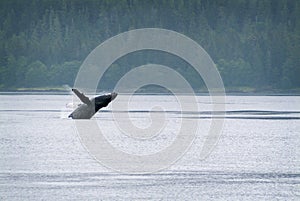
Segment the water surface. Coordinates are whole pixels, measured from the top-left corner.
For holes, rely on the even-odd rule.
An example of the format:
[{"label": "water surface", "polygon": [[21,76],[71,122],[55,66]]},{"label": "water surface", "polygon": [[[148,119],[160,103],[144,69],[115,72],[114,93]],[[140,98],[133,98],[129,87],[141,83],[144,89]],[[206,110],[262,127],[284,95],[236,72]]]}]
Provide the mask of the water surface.
[{"label": "water surface", "polygon": [[[91,157],[80,142],[75,125],[73,120],[66,118],[71,110],[65,107],[66,103],[72,102],[72,97],[68,95],[12,94],[1,94],[0,99],[0,200],[66,200],[143,200],[147,199],[160,200],[280,200],[299,200],[300,196],[300,132],[300,96],[228,96],[226,103],[226,117],[223,131],[218,143],[211,154],[204,160],[200,160],[200,152],[206,132],[210,127],[211,118],[220,118],[220,113],[212,111],[212,105],[208,96],[197,96],[199,111],[181,111],[173,96],[134,96],[128,109],[114,112],[121,113],[128,112],[134,124],[142,128],[147,126],[152,113],[162,114],[167,117],[166,131],[151,140],[142,142],[133,140],[128,136],[124,136],[119,133],[106,132],[107,139],[117,148],[132,154],[154,152],[167,146],[176,134],[172,131],[177,128],[181,118],[199,122],[201,127],[193,144],[184,156],[171,166],[162,171],[150,174],[134,175],[118,173],[100,164]],[[113,122],[111,107],[107,107],[94,117],[105,130],[109,131]],[[163,107],[164,111],[151,111],[154,105]],[[123,101],[121,95],[114,101]]]}]

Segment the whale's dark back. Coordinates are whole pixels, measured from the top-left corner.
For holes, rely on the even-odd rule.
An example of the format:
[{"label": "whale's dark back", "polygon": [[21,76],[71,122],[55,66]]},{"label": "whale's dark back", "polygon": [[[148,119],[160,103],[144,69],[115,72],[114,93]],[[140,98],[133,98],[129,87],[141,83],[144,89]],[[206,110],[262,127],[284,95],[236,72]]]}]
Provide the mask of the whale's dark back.
[{"label": "whale's dark back", "polygon": [[106,94],[108,95],[103,95],[99,96],[94,99],[95,103],[95,112],[96,112],[103,107],[106,107],[112,100],[112,95],[110,94]]}]

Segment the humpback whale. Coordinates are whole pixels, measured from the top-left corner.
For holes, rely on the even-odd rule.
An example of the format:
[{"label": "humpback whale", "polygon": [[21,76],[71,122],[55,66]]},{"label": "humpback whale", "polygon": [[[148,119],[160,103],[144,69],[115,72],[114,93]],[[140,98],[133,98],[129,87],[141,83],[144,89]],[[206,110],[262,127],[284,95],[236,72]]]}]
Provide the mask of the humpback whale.
[{"label": "humpback whale", "polygon": [[114,92],[107,94],[95,97],[90,99],[82,93],[76,89],[72,89],[72,90],[78,97],[83,103],[78,106],[68,117],[74,119],[89,119],[97,112],[103,107],[106,107],[111,101],[115,99],[118,94]]}]

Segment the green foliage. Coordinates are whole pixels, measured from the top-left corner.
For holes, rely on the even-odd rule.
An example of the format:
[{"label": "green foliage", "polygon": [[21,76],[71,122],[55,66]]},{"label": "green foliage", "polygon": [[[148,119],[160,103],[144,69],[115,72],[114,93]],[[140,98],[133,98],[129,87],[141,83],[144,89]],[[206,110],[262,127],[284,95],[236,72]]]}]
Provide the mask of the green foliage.
[{"label": "green foliage", "polygon": [[50,83],[48,83],[48,78],[47,67],[40,61],[35,61],[28,66],[28,70],[25,75],[25,80],[26,86],[32,87],[37,86],[46,86]]},{"label": "green foliage", "polygon": [[[102,1],[94,0],[77,1],[69,0],[33,0],[29,1],[17,0],[1,0],[0,5],[0,89],[6,89],[18,87],[53,86],[67,84],[72,85],[81,63],[91,50],[110,37],[122,32],[137,28],[154,27],[169,29],[185,34],[199,43],[209,54],[216,63],[226,86],[231,87],[276,88],[290,89],[300,87],[300,4],[298,0],[281,1],[277,0],[191,0],[187,1],[181,0],[106,0]],[[105,75],[100,86],[105,89],[113,87],[121,76],[136,66],[149,63],[158,63],[172,67],[184,76],[196,89],[204,87],[202,80],[189,65],[171,56],[159,53],[150,53],[146,51],[124,59],[115,63]]]},{"label": "green foliage", "polygon": [[78,70],[81,64],[81,62],[77,61],[73,61],[69,62],[64,62],[64,63],[60,65],[56,64],[57,65],[52,65],[50,69],[48,74],[50,83],[54,83],[57,85],[71,85],[73,84]]},{"label": "green foliage", "polygon": [[231,87],[244,86],[253,86],[254,82],[255,81],[252,73],[251,72],[251,68],[250,64],[244,61],[244,60],[240,58],[236,60],[227,61],[223,59],[219,60],[217,64],[218,70],[219,70],[224,82],[225,82],[227,86]]}]

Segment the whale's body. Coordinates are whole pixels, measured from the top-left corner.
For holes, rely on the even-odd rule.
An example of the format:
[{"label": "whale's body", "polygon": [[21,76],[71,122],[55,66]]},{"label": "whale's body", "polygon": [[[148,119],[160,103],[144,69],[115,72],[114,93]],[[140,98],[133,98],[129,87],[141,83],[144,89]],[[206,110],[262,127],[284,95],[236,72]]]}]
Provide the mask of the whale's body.
[{"label": "whale's body", "polygon": [[76,89],[72,89],[72,90],[79,98],[83,103],[84,104],[80,104],[69,116],[70,117],[73,119],[89,119],[97,112],[103,107],[106,107],[110,102],[116,98],[117,94],[117,93],[114,92],[107,94],[95,97],[95,98],[90,99],[87,97],[82,93],[81,93]]}]

